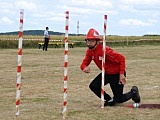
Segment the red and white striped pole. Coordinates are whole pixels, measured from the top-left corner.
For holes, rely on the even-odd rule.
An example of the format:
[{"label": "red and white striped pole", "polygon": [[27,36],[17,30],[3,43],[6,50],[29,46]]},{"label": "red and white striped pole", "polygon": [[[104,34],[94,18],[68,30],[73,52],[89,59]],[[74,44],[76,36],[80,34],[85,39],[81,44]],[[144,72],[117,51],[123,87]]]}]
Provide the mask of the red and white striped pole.
[{"label": "red and white striped pole", "polygon": [[67,108],[67,87],[68,73],[68,35],[69,21],[69,11],[64,12],[66,13],[66,18],[65,33],[65,44],[64,59],[64,89],[63,104],[63,113],[62,111],[63,115],[63,119],[64,119],[68,116],[66,116]]},{"label": "red and white striped pole", "polygon": [[102,75],[101,88],[101,107],[103,110],[104,106],[104,88],[105,74],[105,60],[106,46],[106,29],[107,19],[107,15],[104,15],[104,28],[103,41],[103,51],[102,64]]},{"label": "red and white striped pole", "polygon": [[17,119],[19,115],[19,110],[20,100],[20,96],[21,82],[21,72],[22,58],[22,49],[23,35],[23,21],[24,11],[22,8],[20,11],[20,24],[19,33],[19,37],[18,52],[18,59],[17,74],[17,82],[16,87],[17,85],[16,98],[16,115],[15,113]]}]

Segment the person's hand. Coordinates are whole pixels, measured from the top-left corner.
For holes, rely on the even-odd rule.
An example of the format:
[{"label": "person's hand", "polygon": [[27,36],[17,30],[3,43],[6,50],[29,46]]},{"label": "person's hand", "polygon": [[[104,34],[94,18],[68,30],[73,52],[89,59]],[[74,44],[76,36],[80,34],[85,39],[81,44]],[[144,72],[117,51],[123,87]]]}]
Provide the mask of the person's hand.
[{"label": "person's hand", "polygon": [[124,85],[126,82],[126,77],[122,74],[120,74],[120,78],[119,82],[120,82]]},{"label": "person's hand", "polygon": [[84,68],[83,71],[83,72],[88,73],[90,73],[90,68],[88,66]]}]

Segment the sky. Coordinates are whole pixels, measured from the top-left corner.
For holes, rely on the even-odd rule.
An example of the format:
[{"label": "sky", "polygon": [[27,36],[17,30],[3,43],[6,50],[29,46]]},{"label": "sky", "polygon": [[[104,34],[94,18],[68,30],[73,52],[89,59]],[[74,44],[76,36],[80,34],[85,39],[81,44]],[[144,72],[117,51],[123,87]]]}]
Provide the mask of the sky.
[{"label": "sky", "polygon": [[[45,27],[48,26],[50,31],[59,32],[65,32],[65,12],[69,10],[69,28],[68,33],[75,34],[87,34],[88,30],[92,28],[96,29],[101,35],[103,35],[104,15],[107,15],[107,28],[106,33],[107,35],[134,36],[140,36],[148,34],[156,34],[160,35],[160,0],[95,0],[38,0],[0,0],[0,33],[8,32],[19,31],[20,22],[20,9],[24,9],[24,17],[23,30],[45,30]],[[77,29],[77,24],[79,20],[79,29]]]}]

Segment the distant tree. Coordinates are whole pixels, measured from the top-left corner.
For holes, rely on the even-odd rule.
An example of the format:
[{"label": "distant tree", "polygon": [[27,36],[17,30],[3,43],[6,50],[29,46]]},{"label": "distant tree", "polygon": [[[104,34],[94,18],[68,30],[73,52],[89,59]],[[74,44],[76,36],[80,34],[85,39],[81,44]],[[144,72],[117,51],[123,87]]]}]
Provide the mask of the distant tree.
[{"label": "distant tree", "polygon": [[[23,34],[26,35],[30,35],[37,36],[38,35],[39,36],[44,35],[44,30],[27,30],[23,31]],[[13,31],[15,32],[10,32],[0,33],[0,35],[18,35],[19,31]],[[49,31],[49,34],[52,35],[62,35],[65,33],[57,32]]]}]

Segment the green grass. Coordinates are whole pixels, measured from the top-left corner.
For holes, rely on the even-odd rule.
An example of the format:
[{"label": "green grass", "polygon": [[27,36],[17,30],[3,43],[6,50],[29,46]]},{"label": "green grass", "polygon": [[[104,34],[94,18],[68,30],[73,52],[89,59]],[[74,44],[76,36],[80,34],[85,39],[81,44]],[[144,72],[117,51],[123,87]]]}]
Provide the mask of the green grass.
[{"label": "green grass", "polygon": [[[49,48],[48,51],[43,51],[37,48],[38,49],[23,49],[22,64],[22,80],[21,93],[20,116],[19,116],[21,120],[62,120],[63,98],[63,76],[64,54],[64,48],[55,49],[53,48]],[[83,73],[80,69],[80,65],[84,57],[86,48],[82,47],[77,47],[75,48],[69,49],[69,57],[68,80],[68,101],[67,110],[68,120],[159,120],[160,116],[160,109],[134,109],[124,108],[123,106],[127,104],[131,104],[133,103],[132,99],[122,104],[120,104],[114,107],[106,107],[103,111],[100,107],[101,103],[99,99],[91,92],[89,88],[89,84],[101,71],[96,67],[94,63],[90,63],[91,73],[87,74]],[[125,86],[124,91],[125,92],[129,91],[132,85],[138,85],[142,99],[142,103],[160,103],[160,73],[160,56],[159,52],[160,50],[160,46],[145,45],[141,46],[127,47],[112,47],[117,51],[124,54],[126,58],[127,70],[127,82]],[[0,120],[11,120],[15,119],[15,111],[16,81],[18,52],[17,49],[0,49],[0,67],[1,65],[0,74],[0,94],[0,109],[1,113],[0,116]],[[111,89],[110,91],[109,85],[105,86],[105,90],[112,96]]]},{"label": "green grass", "polygon": [[[107,45],[112,47],[119,46],[129,46],[146,45],[160,45],[160,36],[113,36],[109,35],[107,36],[106,37],[106,43]],[[5,48],[3,49],[10,48],[14,49],[18,47],[18,36],[10,35],[0,35],[0,48]],[[37,48],[39,47],[38,42],[43,42],[43,36],[38,36],[24,35],[23,38],[23,48]],[[69,43],[74,43],[74,47],[85,47],[86,45],[85,40],[85,36],[69,36],[68,39],[69,39]],[[64,35],[59,36],[55,35],[51,35],[51,40],[62,40],[62,43],[64,43]],[[54,48],[56,46],[54,45],[49,45],[50,48]],[[57,47],[62,47],[65,45],[60,45]]]},{"label": "green grass", "polygon": [[[124,41],[128,40],[131,41],[135,40],[146,39],[155,40],[160,39],[160,36],[159,35],[155,36],[157,35],[153,36],[153,35],[148,36],[150,35],[146,36],[123,36],[111,35],[107,35],[106,38],[107,41]],[[70,35],[68,36],[69,40],[84,41],[85,37],[85,34],[84,36],[80,35],[82,36],[72,36]],[[40,40],[44,38],[44,36],[38,36],[34,35],[36,36],[29,35],[25,35],[24,33],[23,38],[24,39],[40,39]],[[17,39],[18,41],[18,35],[0,35],[0,39]],[[64,35],[51,35],[51,39],[54,40],[64,40]],[[101,37],[102,38],[103,38],[102,34]]]}]

